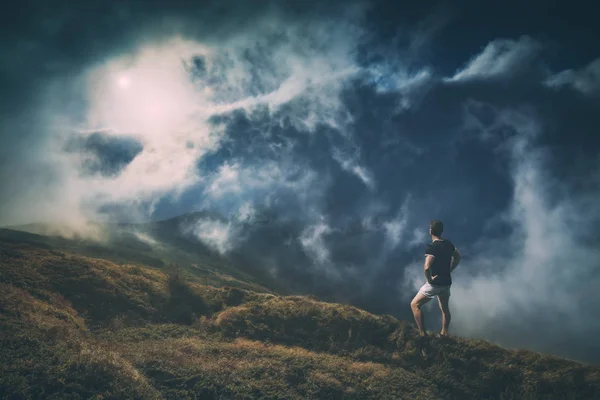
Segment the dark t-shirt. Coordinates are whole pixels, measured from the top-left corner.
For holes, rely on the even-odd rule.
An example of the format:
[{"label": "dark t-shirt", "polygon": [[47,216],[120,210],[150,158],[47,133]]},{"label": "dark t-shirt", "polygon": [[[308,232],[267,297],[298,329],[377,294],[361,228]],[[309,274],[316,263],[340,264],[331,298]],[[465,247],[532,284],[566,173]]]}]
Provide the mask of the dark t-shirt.
[{"label": "dark t-shirt", "polygon": [[436,276],[432,281],[431,285],[436,286],[443,286],[452,284],[450,267],[455,246],[450,241],[445,239],[436,240],[427,246],[425,253],[427,255],[433,255],[434,259],[430,268],[432,277]]}]

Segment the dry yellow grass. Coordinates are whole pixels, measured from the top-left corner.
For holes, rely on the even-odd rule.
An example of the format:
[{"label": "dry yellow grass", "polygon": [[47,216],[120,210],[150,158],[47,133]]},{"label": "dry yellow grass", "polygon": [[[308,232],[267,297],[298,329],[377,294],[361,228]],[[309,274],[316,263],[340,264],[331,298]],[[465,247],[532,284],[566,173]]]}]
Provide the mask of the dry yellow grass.
[{"label": "dry yellow grass", "polygon": [[24,324],[31,325],[47,330],[58,327],[68,329],[86,330],[85,322],[62,296],[51,293],[44,293],[45,301],[35,297],[25,290],[13,286],[8,284],[0,283],[0,311],[3,318],[7,318],[14,317]]},{"label": "dry yellow grass", "polygon": [[0,241],[0,398],[129,398],[152,399],[164,398],[247,399],[343,399],[583,399],[600,398],[600,368],[526,351],[508,351],[484,341],[452,338],[419,343],[412,326],[388,316],[377,316],[351,306],[321,302],[313,298],[298,296],[281,297],[230,287],[213,287],[188,280],[186,272],[175,267],[162,271],[129,264],[124,265]]},{"label": "dry yellow grass", "polygon": [[122,354],[140,368],[146,370],[160,368],[163,374],[183,377],[178,386],[183,388],[180,393],[189,396],[199,382],[203,382],[205,388],[210,388],[211,395],[235,398],[282,398],[291,399],[322,398],[367,398],[390,399],[441,398],[436,388],[415,374],[402,369],[372,363],[350,362],[343,357],[309,351],[303,348],[272,345],[245,339],[237,339],[231,343],[212,339],[180,338],[180,339],[127,343],[120,344]]},{"label": "dry yellow grass", "polygon": [[146,377],[118,354],[107,350],[93,340],[84,321],[65,299],[59,295],[40,291],[37,298],[25,290],[3,282],[0,286],[0,358],[0,398],[65,398],[77,395],[100,398],[133,397],[148,399],[158,399],[162,397],[147,381]]}]

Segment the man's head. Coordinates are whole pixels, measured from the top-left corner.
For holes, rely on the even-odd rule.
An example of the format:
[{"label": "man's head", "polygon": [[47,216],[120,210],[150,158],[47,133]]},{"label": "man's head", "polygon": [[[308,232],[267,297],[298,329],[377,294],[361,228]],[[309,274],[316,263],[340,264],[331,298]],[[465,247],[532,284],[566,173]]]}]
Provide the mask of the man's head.
[{"label": "man's head", "polygon": [[430,224],[430,234],[437,237],[441,237],[443,230],[443,225],[442,221],[437,220],[433,220]]}]

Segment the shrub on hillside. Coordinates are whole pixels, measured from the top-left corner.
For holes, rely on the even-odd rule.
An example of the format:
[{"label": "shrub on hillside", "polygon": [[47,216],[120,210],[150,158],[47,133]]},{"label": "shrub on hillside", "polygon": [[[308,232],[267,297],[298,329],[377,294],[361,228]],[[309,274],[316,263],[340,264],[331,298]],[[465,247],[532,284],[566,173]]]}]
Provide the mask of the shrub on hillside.
[{"label": "shrub on hillside", "polygon": [[252,302],[226,309],[217,316],[216,324],[226,335],[234,337],[239,335],[260,340],[269,340],[277,343],[300,345],[307,348],[327,351],[352,350],[369,345],[377,347],[394,349],[389,337],[398,327],[398,321],[388,316],[376,316],[351,306],[320,302],[299,296],[297,297],[274,297],[261,302]]}]

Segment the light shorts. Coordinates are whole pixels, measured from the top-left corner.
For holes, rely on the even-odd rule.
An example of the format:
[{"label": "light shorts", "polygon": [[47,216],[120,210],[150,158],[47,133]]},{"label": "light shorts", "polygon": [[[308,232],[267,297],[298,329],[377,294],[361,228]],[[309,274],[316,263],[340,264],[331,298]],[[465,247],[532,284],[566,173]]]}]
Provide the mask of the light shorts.
[{"label": "light shorts", "polygon": [[419,289],[419,293],[423,294],[424,296],[428,298],[432,298],[440,294],[446,294],[450,297],[450,289],[451,285],[443,286],[433,286],[427,282]]}]

